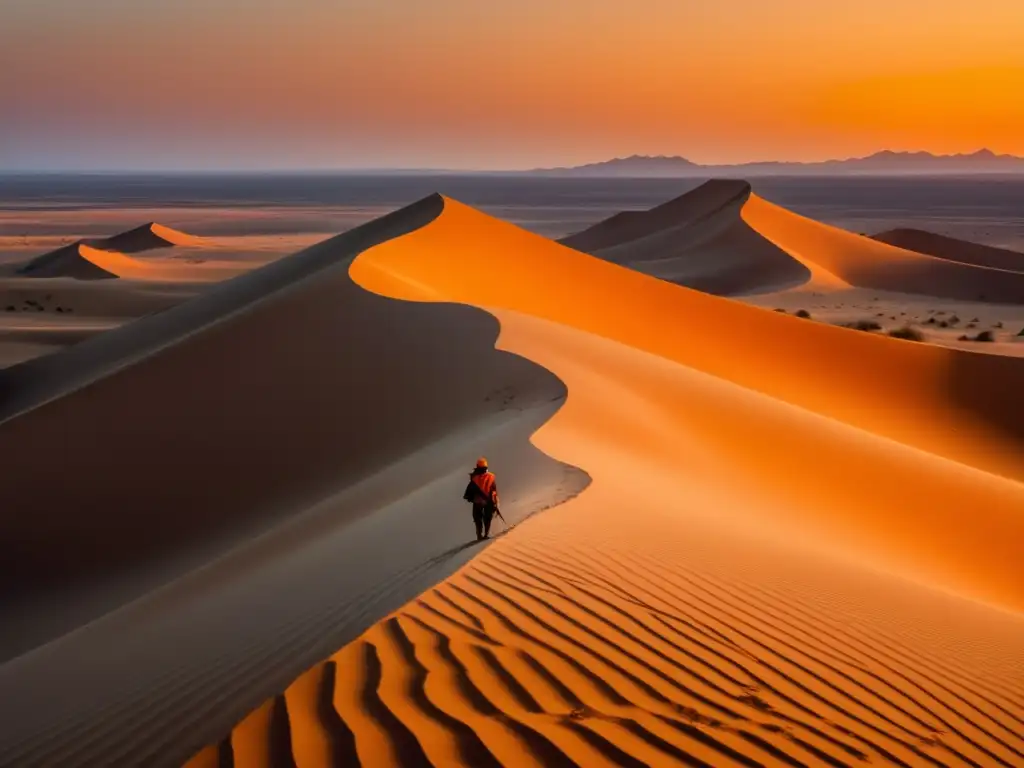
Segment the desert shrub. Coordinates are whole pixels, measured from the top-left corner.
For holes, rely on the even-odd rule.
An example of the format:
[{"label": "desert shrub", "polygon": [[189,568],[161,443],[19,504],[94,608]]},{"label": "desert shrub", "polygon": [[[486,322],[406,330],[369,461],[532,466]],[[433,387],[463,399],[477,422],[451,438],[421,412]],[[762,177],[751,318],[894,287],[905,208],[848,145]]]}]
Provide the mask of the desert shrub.
[{"label": "desert shrub", "polygon": [[965,334],[958,337],[959,342],[960,341],[971,341],[970,337]]},{"label": "desert shrub", "polygon": [[807,310],[801,309],[794,312],[795,316],[800,318],[807,319],[811,319],[811,314]]},{"label": "desert shrub", "polygon": [[977,327],[976,323],[972,322],[966,325],[966,328],[971,329],[975,328]]},{"label": "desert shrub", "polygon": [[995,342],[995,335],[990,331],[985,330],[974,336],[963,335],[959,337],[959,341],[988,342]]},{"label": "desert shrub", "polygon": [[926,324],[930,324],[934,325],[938,321],[936,321],[935,317],[929,317],[927,321],[926,320]]},{"label": "desert shrub", "polygon": [[777,312],[786,314],[787,310],[783,308],[775,308],[774,311]]},{"label": "desert shrub", "polygon": [[890,337],[900,339],[912,341],[924,341],[924,335],[916,329],[909,326],[905,326],[901,328],[890,330],[888,334]]},{"label": "desert shrub", "polygon": [[950,325],[950,323],[944,320],[940,322],[939,321],[938,326],[942,328],[948,328]]},{"label": "desert shrub", "polygon": [[995,323],[992,327],[996,329],[1002,329],[1004,326],[1003,322],[999,321]]},{"label": "desert shrub", "polygon": [[950,325],[954,325],[960,322],[960,318],[956,315],[954,315],[949,318],[949,321]]},{"label": "desert shrub", "polygon": [[881,330],[882,326],[878,323],[872,320],[859,320],[852,322],[843,324],[843,327],[851,328],[851,329],[863,331],[876,331]]}]

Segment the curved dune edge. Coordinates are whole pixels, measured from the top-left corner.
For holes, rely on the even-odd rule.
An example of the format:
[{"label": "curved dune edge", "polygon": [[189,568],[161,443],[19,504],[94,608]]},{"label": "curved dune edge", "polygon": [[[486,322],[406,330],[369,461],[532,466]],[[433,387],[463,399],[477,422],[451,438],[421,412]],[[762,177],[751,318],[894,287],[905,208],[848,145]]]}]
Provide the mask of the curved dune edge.
[{"label": "curved dune edge", "polygon": [[205,274],[210,268],[198,269],[158,260],[141,260],[125,255],[176,247],[199,247],[206,244],[205,240],[153,222],[105,238],[95,238],[79,241],[34,258],[19,269],[19,273],[31,277],[45,278],[68,277],[83,280],[122,278],[137,280],[181,281],[190,280],[210,280]]},{"label": "curved dune edge", "polygon": [[[351,280],[348,264],[363,249],[426,224],[443,210],[443,201],[436,195],[219,286],[196,299],[4,373],[0,452],[9,476],[0,488],[0,536],[12,545],[1,564],[5,609],[0,688],[12,706],[0,723],[0,765],[155,765],[188,756],[194,739],[212,739],[287,680],[450,573],[480,549],[466,544],[473,527],[463,503],[450,503],[466,482],[466,455],[487,454],[503,466],[505,514],[511,524],[579,492],[589,481],[585,474],[547,457],[529,443],[529,436],[564,404],[565,385],[547,370],[519,356],[494,349],[499,323],[488,313],[466,306],[396,302],[365,291]],[[34,642],[12,651],[7,646],[32,631]],[[25,623],[45,613],[41,630]]]},{"label": "curved dune edge", "polygon": [[742,211],[742,217],[755,231],[805,265],[811,264],[853,286],[961,300],[1024,304],[1024,273],[950,260],[901,248],[809,219],[752,194]]},{"label": "curved dune edge", "polygon": [[[567,404],[532,437],[539,449],[585,468],[594,480],[587,492],[511,534],[452,577],[367,631],[246,718],[224,741],[199,752],[189,765],[541,765],[564,764],[832,765],[873,764],[1016,765],[1024,758],[1024,573],[1020,559],[1022,485],[848,425],[697,369],[686,345],[645,350],[653,329],[675,328],[669,305],[689,313],[717,309],[735,328],[759,311],[660,283],[573,253],[446,199],[444,213],[426,228],[368,251],[351,267],[354,279],[369,290],[407,300],[479,303],[479,284],[486,284],[487,309],[501,320],[500,344],[556,372],[569,388]],[[855,334],[780,317],[778,349],[827,331],[839,357],[862,352],[870,369],[892,349],[919,367],[917,383],[945,374],[931,350],[880,338],[853,350]],[[487,261],[481,273],[466,268]]]},{"label": "curved dune edge", "polygon": [[[713,179],[693,190],[649,210],[623,212],[560,240],[562,244],[665,280],[717,295],[751,295],[793,289],[826,293],[860,287],[970,301],[1024,303],[1024,256],[919,233],[889,245],[883,236],[869,238],[803,217],[754,195],[750,183],[741,180]],[[923,246],[912,250],[897,246],[903,241]]]}]

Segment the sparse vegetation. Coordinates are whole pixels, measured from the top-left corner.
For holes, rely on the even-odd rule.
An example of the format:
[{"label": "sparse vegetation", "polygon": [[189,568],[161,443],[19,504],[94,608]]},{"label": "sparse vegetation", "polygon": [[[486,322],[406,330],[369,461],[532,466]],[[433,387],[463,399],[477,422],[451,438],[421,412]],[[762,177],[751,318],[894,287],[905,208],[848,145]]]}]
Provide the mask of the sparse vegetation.
[{"label": "sparse vegetation", "polygon": [[966,325],[966,328],[971,329],[975,328],[977,327],[976,323],[972,322],[971,322]]},{"label": "sparse vegetation", "polygon": [[999,321],[995,323],[994,323],[992,327],[996,329],[1002,329],[1004,326],[1003,322]]},{"label": "sparse vegetation", "polygon": [[926,324],[930,324],[934,325],[938,321],[936,321],[935,317],[929,317],[927,321],[926,320]]},{"label": "sparse vegetation", "polygon": [[807,310],[801,309],[794,313],[796,317],[806,319],[811,319],[811,314]]},{"label": "sparse vegetation", "polygon": [[974,336],[961,335],[958,340],[963,341],[984,342],[982,343],[995,342],[995,335],[990,331],[986,330],[981,332]]},{"label": "sparse vegetation", "polygon": [[949,318],[949,321],[950,325],[954,325],[958,324],[961,320],[960,319],[957,315],[954,315]]},{"label": "sparse vegetation", "polygon": [[787,314],[787,310],[783,308],[775,308],[773,311],[785,314],[786,312]]},{"label": "sparse vegetation", "polygon": [[887,333],[890,337],[900,339],[919,342],[924,340],[924,335],[916,329],[910,326],[905,326],[900,328],[891,330]]},{"label": "sparse vegetation", "polygon": [[941,328],[946,328],[950,327],[950,323],[945,320],[938,322],[938,326]]},{"label": "sparse vegetation", "polygon": [[860,320],[842,324],[842,327],[868,332],[881,330],[882,326],[878,323],[872,320]]}]

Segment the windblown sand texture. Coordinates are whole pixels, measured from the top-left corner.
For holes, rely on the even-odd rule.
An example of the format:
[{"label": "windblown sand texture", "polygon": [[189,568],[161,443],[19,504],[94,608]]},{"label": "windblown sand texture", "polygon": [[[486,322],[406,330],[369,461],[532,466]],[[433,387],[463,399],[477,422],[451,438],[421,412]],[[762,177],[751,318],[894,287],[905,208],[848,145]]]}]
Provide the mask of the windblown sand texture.
[{"label": "windblown sand texture", "polygon": [[[351,266],[351,278],[366,290],[402,301],[476,305],[499,319],[498,347],[547,368],[567,387],[567,400],[530,438],[541,452],[586,472],[592,481],[579,495],[518,527],[441,584],[392,613],[254,709],[223,739],[197,752],[189,765],[650,765],[1015,766],[1024,764],[1024,427],[1024,361],[886,338],[802,320],[674,285],[551,242],[447,199],[433,220],[361,254]],[[772,246],[771,281],[781,278],[779,253],[805,270],[804,278],[942,292],[1017,290],[1004,272],[923,256],[811,222],[754,197],[718,187],[711,205]],[[616,247],[633,240],[639,217],[621,217],[598,233]],[[493,462],[500,480],[517,465]]]}]

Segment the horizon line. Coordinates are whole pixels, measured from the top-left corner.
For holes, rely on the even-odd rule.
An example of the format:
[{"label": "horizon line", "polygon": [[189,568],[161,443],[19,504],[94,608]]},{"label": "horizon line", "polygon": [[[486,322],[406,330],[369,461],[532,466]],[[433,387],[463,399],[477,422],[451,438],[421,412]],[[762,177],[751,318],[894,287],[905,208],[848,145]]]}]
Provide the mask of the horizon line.
[{"label": "horizon line", "polygon": [[[868,154],[845,157],[831,157],[820,160],[792,160],[782,159],[745,161],[729,163],[705,163],[691,160],[684,155],[646,155],[637,153],[581,162],[571,165],[550,165],[515,168],[459,168],[388,166],[280,167],[226,167],[167,168],[117,167],[60,169],[48,168],[0,168],[0,176],[86,175],[165,175],[169,176],[194,175],[304,174],[308,175],[340,173],[354,175],[401,174],[472,175],[522,174],[572,170],[632,159],[657,160],[682,160],[695,168],[722,169],[780,165],[795,166],[811,166],[867,160],[882,155],[926,155],[937,160],[955,158],[967,159],[979,155],[986,155],[994,159],[1024,160],[1024,156],[995,152],[986,146],[973,151],[942,154],[924,150],[903,150],[881,149]],[[984,174],[980,171],[971,174]]]}]

